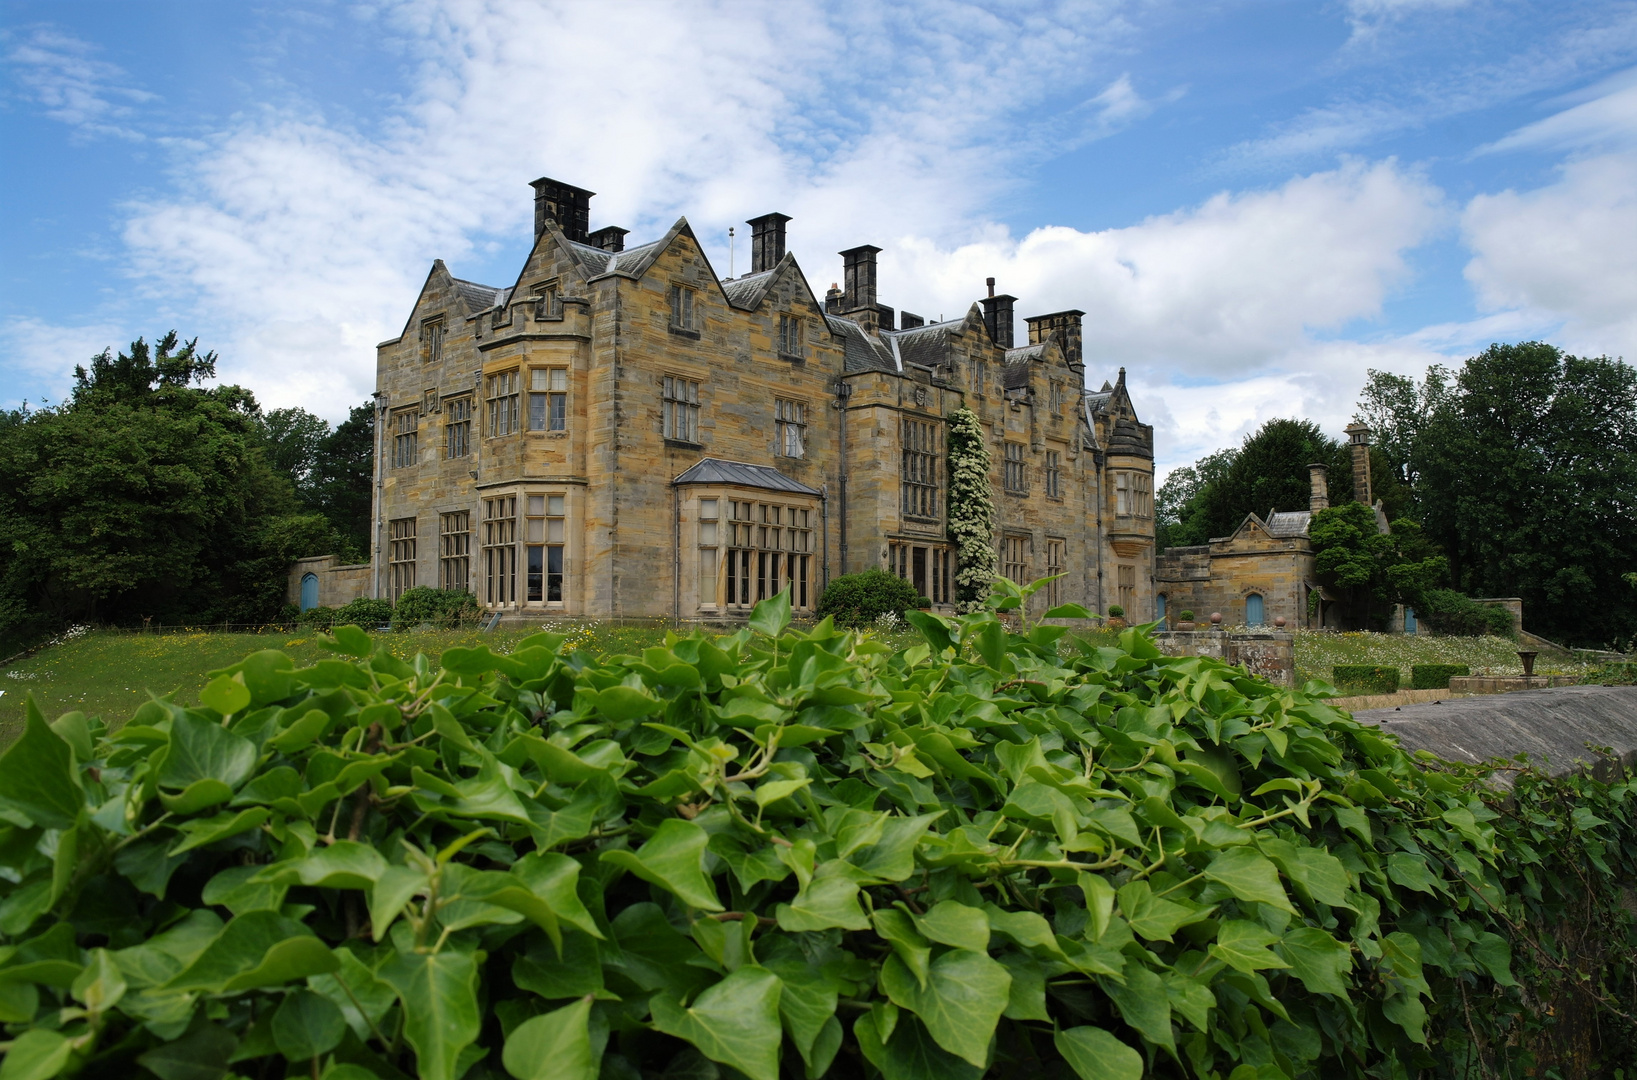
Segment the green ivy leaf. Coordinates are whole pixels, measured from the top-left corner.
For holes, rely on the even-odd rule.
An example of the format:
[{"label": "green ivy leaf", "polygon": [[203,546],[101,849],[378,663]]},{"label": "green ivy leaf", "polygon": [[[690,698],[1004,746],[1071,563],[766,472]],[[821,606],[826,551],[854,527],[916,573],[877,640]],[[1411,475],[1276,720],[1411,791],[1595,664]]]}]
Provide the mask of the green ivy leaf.
[{"label": "green ivy leaf", "polygon": [[1480,933],[1471,947],[1472,955],[1500,986],[1513,986],[1518,985],[1510,970],[1511,954],[1510,947],[1505,939],[1494,933],[1485,931]]},{"label": "green ivy leaf", "polygon": [[419,1076],[427,1080],[456,1080],[462,1070],[456,1067],[462,1051],[479,1037],[481,1023],[476,992],[477,968],[472,956],[446,949],[436,954],[409,953],[397,955],[380,968],[379,977],[397,991],[404,1010],[404,1035],[415,1051]]},{"label": "green ivy leaf", "polygon": [[874,911],[871,917],[876,933],[891,945],[895,954],[905,965],[920,986],[925,987],[931,960],[931,944],[915,927],[914,922],[909,914],[897,908],[885,908]]},{"label": "green ivy leaf", "polygon": [[286,995],[273,1016],[271,1029],[274,1041],[280,1052],[293,1063],[301,1064],[328,1052],[340,1043],[348,1027],[339,1007],[327,997],[308,990],[295,990]]},{"label": "green ivy leaf", "polygon": [[816,931],[834,928],[865,931],[871,923],[859,905],[858,898],[861,880],[866,880],[862,872],[843,860],[832,860],[820,865],[809,880],[790,903],[777,905],[775,915],[781,928],[788,931]]},{"label": "green ivy leaf", "polygon": [[778,1080],[781,1030],[778,1008],[782,983],[771,971],[747,964],[702,993],[687,1009],[663,993],[651,1001],[655,1028],[691,1043],[705,1056],[741,1071],[753,1080]]},{"label": "green ivy leaf", "polygon": [[1424,858],[1405,852],[1397,852],[1388,857],[1387,876],[1395,883],[1405,888],[1431,895],[1435,894],[1434,880],[1429,872]]},{"label": "green ivy leaf", "polygon": [[886,1080],[979,1080],[986,1070],[981,1066],[975,1066],[942,1048],[932,1037],[924,1025],[912,1016],[899,1021],[885,1040],[880,1036],[876,1018],[872,1013],[865,1013],[854,1022],[854,1034],[866,1059],[880,1071]]},{"label": "green ivy leaf", "polygon": [[989,918],[983,911],[951,900],[939,902],[924,914],[915,918],[915,924],[924,936],[932,941],[979,953],[987,952],[990,935]]},{"label": "green ivy leaf", "polygon": [[1315,927],[1301,927],[1287,932],[1277,943],[1277,951],[1289,962],[1293,973],[1312,993],[1327,993],[1343,999],[1348,997],[1346,978],[1353,964],[1351,951],[1346,944]]},{"label": "green ivy leaf", "polygon": [[1114,1002],[1123,1020],[1151,1042],[1175,1053],[1174,1037],[1170,1020],[1171,1012],[1167,990],[1159,976],[1136,959],[1127,957],[1123,971],[1123,984],[1105,978],[1100,984]]},{"label": "green ivy leaf", "polygon": [[271,814],[265,807],[234,812],[227,811],[206,819],[189,821],[180,826],[182,838],[177,845],[170,849],[169,854],[175,856],[192,849],[221,841],[259,827]]},{"label": "green ivy leaf", "polygon": [[281,984],[300,978],[332,972],[340,965],[331,952],[305,925],[272,911],[258,910],[241,915],[231,920],[187,968],[164,985],[167,990],[201,990],[208,993],[223,993]]},{"label": "green ivy leaf", "polygon": [[918,1015],[938,1045],[980,1068],[987,1060],[988,1048],[1001,1015],[1008,1005],[1011,976],[1004,966],[984,954],[956,948],[938,957],[931,964],[924,988],[895,954],[887,959],[881,970],[880,984],[893,1003]]},{"label": "green ivy leaf", "polygon": [[790,590],[788,586],[775,595],[758,602],[753,609],[748,624],[752,630],[770,637],[777,637],[789,626],[791,619]]},{"label": "green ivy leaf", "polygon": [[40,827],[54,829],[72,828],[85,806],[84,792],[69,744],[49,728],[30,693],[25,706],[26,716],[24,732],[0,757],[0,805],[16,810]]},{"label": "green ivy leaf", "polygon": [[226,717],[245,709],[251,702],[251,693],[243,683],[229,676],[221,675],[211,680],[200,692],[200,700],[202,704]]},{"label": "green ivy leaf", "polygon": [[635,853],[627,850],[604,851],[600,858],[670,892],[692,907],[709,911],[724,910],[702,867],[703,857],[710,835],[697,824],[673,818],[663,822]]},{"label": "green ivy leaf", "polygon": [[[248,779],[256,764],[257,754],[255,746],[248,740],[211,721],[183,712],[173,717],[169,748],[157,780],[162,787],[186,790],[200,781],[214,781],[230,789],[236,789]],[[248,697],[248,692],[240,685],[239,690]]]},{"label": "green ivy leaf", "polygon": [[193,1030],[184,1037],[148,1051],[137,1058],[138,1063],[163,1080],[220,1080],[228,1071],[228,1066],[238,1042],[234,1035],[217,1024],[207,1023]]},{"label": "green ivy leaf", "polygon": [[1210,955],[1220,959],[1236,969],[1248,973],[1261,969],[1292,967],[1291,963],[1270,951],[1267,947],[1281,939],[1259,924],[1243,920],[1224,920],[1218,927],[1217,940],[1210,948]]},{"label": "green ivy leaf", "polygon": [[1082,1026],[1054,1032],[1053,1041],[1059,1052],[1082,1080],[1143,1080],[1144,1062],[1140,1054],[1105,1030],[1094,1026]]},{"label": "green ivy leaf", "polygon": [[51,1080],[67,1065],[72,1053],[72,1043],[60,1033],[42,1029],[32,1029],[22,1033],[13,1042],[0,1066],[0,1080]]},{"label": "green ivy leaf", "polygon": [[1205,878],[1223,884],[1239,899],[1260,902],[1290,913],[1296,914],[1279,879],[1277,869],[1268,858],[1250,847],[1236,847],[1220,852],[1204,870]]},{"label": "green ivy leaf", "polygon": [[1154,896],[1151,885],[1145,880],[1130,883],[1120,888],[1117,893],[1120,911],[1133,931],[1145,939],[1169,942],[1179,927],[1208,918],[1212,909],[1206,908],[1195,910]]},{"label": "green ivy leaf", "polygon": [[525,1021],[513,1030],[505,1042],[502,1061],[507,1071],[518,1080],[596,1080],[598,1073],[597,1055],[593,1052],[589,1032],[591,997],[587,996],[566,1006]]}]

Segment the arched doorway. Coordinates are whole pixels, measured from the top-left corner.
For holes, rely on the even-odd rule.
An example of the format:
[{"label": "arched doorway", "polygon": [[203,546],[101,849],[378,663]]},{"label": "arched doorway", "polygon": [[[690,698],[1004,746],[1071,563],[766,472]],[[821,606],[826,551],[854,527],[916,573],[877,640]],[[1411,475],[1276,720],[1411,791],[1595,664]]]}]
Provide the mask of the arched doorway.
[{"label": "arched doorway", "polygon": [[300,610],[306,611],[318,606],[319,594],[319,582],[316,574],[309,572],[302,577],[300,585]]},{"label": "arched doorway", "polygon": [[1253,627],[1264,625],[1265,621],[1263,596],[1253,593],[1246,596],[1246,624]]},{"label": "arched doorway", "polygon": [[1167,597],[1165,593],[1159,593],[1156,597],[1156,605],[1155,616],[1156,620],[1164,624],[1166,619],[1167,611]]}]

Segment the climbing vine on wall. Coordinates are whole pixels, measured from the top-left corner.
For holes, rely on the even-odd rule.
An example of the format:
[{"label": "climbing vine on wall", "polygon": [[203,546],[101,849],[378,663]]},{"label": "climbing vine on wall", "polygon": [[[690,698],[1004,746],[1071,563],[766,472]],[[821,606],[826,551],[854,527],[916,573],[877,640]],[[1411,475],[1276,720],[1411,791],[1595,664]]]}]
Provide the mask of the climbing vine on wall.
[{"label": "climbing vine on wall", "polygon": [[956,600],[957,612],[968,613],[981,610],[997,571],[994,535],[994,510],[990,492],[990,460],[979,418],[970,409],[962,408],[951,414],[949,426],[949,496],[948,534],[957,547]]}]

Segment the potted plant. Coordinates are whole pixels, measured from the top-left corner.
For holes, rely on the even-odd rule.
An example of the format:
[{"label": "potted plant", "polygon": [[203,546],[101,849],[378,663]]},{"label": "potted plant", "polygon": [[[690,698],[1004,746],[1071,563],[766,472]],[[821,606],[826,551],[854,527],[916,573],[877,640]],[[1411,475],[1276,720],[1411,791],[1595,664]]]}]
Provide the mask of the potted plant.
[{"label": "potted plant", "polygon": [[1195,630],[1194,616],[1194,612],[1186,609],[1179,612],[1179,620],[1176,625],[1176,629],[1183,632]]},{"label": "potted plant", "polygon": [[1119,605],[1110,605],[1107,610],[1107,624],[1110,629],[1122,629],[1127,625],[1124,617],[1125,613],[1123,607]]},{"label": "potted plant", "polygon": [[915,600],[915,607],[923,611],[930,610],[933,605],[933,601],[928,597],[924,595],[918,595]]}]

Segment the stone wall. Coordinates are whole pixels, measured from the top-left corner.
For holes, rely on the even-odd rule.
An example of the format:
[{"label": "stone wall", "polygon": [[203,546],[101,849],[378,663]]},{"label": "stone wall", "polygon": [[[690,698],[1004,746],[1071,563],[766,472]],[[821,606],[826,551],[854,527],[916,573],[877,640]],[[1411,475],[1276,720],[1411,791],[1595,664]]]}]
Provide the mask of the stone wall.
[{"label": "stone wall", "polygon": [[1241,667],[1251,674],[1281,687],[1294,687],[1294,638],[1290,633],[1275,631],[1261,632],[1194,631],[1159,633],[1153,637],[1162,654],[1170,656],[1204,656],[1216,658]]},{"label": "stone wall", "polygon": [[309,574],[315,575],[318,583],[318,607],[340,607],[355,599],[371,596],[372,580],[370,564],[341,564],[335,554],[299,559],[290,566],[287,582],[287,602],[301,606],[301,581]]}]

